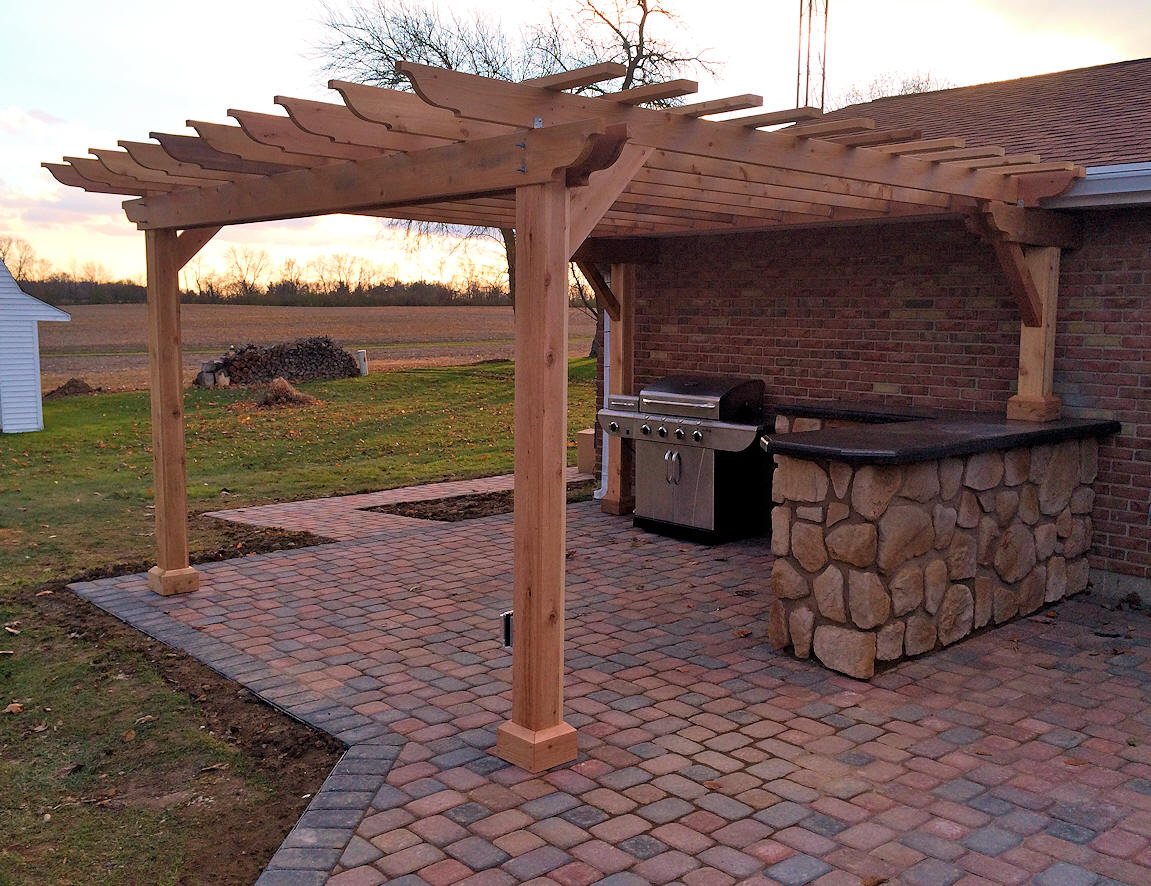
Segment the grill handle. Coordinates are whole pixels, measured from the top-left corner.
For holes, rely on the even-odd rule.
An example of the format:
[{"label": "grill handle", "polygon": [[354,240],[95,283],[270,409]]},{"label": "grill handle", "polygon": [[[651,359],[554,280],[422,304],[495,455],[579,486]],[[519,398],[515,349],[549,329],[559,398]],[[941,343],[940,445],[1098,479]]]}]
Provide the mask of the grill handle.
[{"label": "grill handle", "polygon": [[682,460],[680,454],[668,449],[665,453],[665,480],[670,485],[678,485],[682,475]]},{"label": "grill handle", "polygon": [[711,411],[715,408],[712,403],[696,403],[680,400],[661,399],[653,397],[643,396],[641,400],[643,406],[651,404]]}]

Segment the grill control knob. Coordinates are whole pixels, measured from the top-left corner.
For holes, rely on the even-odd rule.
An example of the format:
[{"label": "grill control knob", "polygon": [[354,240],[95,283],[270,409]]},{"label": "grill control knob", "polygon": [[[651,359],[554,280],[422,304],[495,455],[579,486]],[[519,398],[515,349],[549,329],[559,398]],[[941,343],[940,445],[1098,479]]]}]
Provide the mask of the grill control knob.
[{"label": "grill control knob", "polygon": [[699,430],[695,430],[692,435],[692,439],[696,442],[700,442],[703,438],[703,433]]},{"label": "grill control knob", "polygon": [[658,435],[661,437],[667,437],[667,431],[666,427],[660,426],[657,431]]},{"label": "grill control knob", "polygon": [[609,423],[608,428],[610,432],[618,432],[619,426],[617,422],[613,421]]},{"label": "grill control knob", "polygon": [[651,431],[651,427],[645,424],[640,429],[642,434],[646,435],[650,435]]},{"label": "grill control knob", "polygon": [[684,439],[685,433],[682,428],[677,428],[675,431],[675,437],[680,440]]}]

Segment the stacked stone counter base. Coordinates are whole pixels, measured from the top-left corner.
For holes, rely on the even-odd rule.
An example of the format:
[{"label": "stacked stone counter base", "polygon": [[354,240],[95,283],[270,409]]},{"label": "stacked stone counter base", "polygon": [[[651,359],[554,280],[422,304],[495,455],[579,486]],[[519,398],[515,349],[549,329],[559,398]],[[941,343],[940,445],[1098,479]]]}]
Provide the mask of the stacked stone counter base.
[{"label": "stacked stone counter base", "polygon": [[769,636],[774,648],[791,648],[799,658],[814,656],[827,667],[858,678],[871,678],[877,663],[920,655],[954,643],[976,630],[1026,614],[1088,587],[1088,566],[1098,442],[1092,438],[888,466],[777,455],[773,486],[772,549],[776,556],[770,580],[775,599],[770,613]]}]

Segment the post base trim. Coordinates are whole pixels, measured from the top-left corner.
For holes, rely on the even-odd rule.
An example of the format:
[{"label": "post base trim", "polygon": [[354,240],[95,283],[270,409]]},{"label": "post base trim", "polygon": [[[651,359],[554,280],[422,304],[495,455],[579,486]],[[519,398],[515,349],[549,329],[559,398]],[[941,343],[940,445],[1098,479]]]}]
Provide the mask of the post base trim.
[{"label": "post base trim", "polygon": [[602,512],[613,515],[620,516],[626,515],[632,513],[635,505],[634,498],[609,498],[606,496],[600,500]]},{"label": "post base trim", "polygon": [[200,586],[200,573],[194,568],[189,566],[185,568],[164,570],[159,566],[154,566],[148,572],[148,586],[155,593],[166,596],[188,593],[197,590]]},{"label": "post base trim", "polygon": [[540,772],[576,759],[578,753],[576,729],[565,722],[542,730],[532,730],[508,720],[497,729],[497,742],[493,752],[495,756],[531,772]]},{"label": "post base trim", "polygon": [[1013,420],[1040,422],[1057,421],[1061,417],[1062,401],[1057,397],[1024,397],[1016,395],[1008,399],[1006,414],[1007,418]]}]

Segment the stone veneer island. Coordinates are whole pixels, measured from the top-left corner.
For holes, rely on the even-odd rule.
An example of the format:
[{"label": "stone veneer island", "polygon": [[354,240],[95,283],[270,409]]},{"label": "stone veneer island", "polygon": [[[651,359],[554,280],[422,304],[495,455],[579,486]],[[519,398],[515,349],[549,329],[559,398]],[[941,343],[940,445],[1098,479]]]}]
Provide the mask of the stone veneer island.
[{"label": "stone veneer island", "polygon": [[877,662],[891,662],[955,643],[975,630],[1027,614],[1086,588],[1099,437],[1119,430],[1116,422],[1066,421],[1038,424],[985,419],[917,421],[861,426],[809,417],[776,416],[776,433],[768,439],[777,464],[773,484],[771,589],[774,597],[769,616],[769,640],[776,649],[790,648],[800,659],[813,655],[828,668],[862,679],[873,677]]}]

